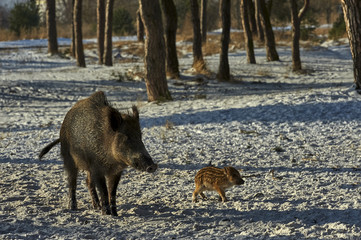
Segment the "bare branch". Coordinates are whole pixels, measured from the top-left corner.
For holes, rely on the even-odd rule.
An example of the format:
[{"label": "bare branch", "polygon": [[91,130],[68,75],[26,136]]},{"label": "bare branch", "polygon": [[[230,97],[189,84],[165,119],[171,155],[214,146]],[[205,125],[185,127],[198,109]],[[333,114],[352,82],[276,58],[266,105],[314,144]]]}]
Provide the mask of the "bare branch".
[{"label": "bare branch", "polygon": [[309,4],[310,1],[308,0],[304,0],[304,4],[298,15],[299,21],[302,21],[302,19],[304,16],[306,11],[307,11]]}]

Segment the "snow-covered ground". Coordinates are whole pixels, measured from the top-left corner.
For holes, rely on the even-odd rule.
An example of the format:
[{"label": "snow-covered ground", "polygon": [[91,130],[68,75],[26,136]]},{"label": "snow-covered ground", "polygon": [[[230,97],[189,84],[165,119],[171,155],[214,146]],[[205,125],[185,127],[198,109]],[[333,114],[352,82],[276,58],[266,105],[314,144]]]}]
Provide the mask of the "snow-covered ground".
[{"label": "snow-covered ground", "polygon": [[[219,83],[212,78],[208,79],[188,74],[192,63],[192,53],[186,54],[179,60],[184,80],[169,80],[169,87],[174,101],[162,103],[147,103],[144,81],[119,81],[127,73],[141,71],[143,67],[142,59],[133,58],[111,67],[99,66],[88,58],[87,69],[77,68],[74,60],[58,57],[48,57],[45,47],[9,49],[9,42],[0,50],[0,239],[244,239],[361,239],[361,146],[361,101],[353,89],[352,61],[348,45],[327,42],[320,46],[302,49],[301,56],[305,73],[301,74],[291,73],[290,47],[278,47],[281,62],[266,62],[264,49],[256,49],[256,65],[247,64],[244,50],[231,52],[229,57],[234,83]],[[48,153],[43,161],[37,160],[38,153],[45,145],[58,137],[61,124],[66,113],[77,100],[87,97],[97,90],[105,91],[110,101],[120,110],[125,111],[135,104],[139,105],[144,144],[160,168],[153,174],[142,173],[129,168],[125,171],[118,188],[117,200],[119,217],[105,216],[91,209],[90,198],[85,185],[85,173],[80,174],[77,193],[79,211],[67,210],[67,185],[58,146]],[[210,162],[219,167],[230,165],[240,169],[242,176],[255,175],[244,179],[246,184],[226,190],[228,202],[220,203],[216,193],[205,193],[210,199],[196,203],[191,202],[195,173]],[[219,54],[206,57],[209,68],[215,73],[218,68]],[[95,55],[93,50],[87,50],[86,56]]]}]

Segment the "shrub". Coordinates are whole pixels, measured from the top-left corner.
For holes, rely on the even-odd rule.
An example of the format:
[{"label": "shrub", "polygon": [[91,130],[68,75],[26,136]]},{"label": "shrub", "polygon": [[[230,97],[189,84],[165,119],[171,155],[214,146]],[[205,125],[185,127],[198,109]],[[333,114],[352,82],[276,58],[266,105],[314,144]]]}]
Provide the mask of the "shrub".
[{"label": "shrub", "polygon": [[114,11],[113,22],[113,30],[116,34],[125,35],[133,34],[135,33],[135,29],[133,24],[133,20],[129,12],[126,10],[122,8],[119,8]]},{"label": "shrub", "polygon": [[10,12],[9,22],[10,24],[10,30],[14,32],[19,36],[21,32],[21,30],[29,31],[34,27],[38,27],[39,25],[40,19],[38,6],[36,4],[35,0],[29,0],[28,2],[22,3],[16,3],[13,8]]},{"label": "shrub", "polygon": [[314,31],[319,25],[319,24],[316,18],[317,15],[313,9],[308,9],[304,18],[302,19],[300,29],[301,36],[300,37],[301,40],[308,40],[312,39],[313,36],[315,36]]},{"label": "shrub", "polygon": [[333,25],[329,32],[329,38],[332,39],[336,39],[340,38],[344,36],[346,32],[346,26],[344,20],[343,12],[341,12],[337,19],[333,24]]}]

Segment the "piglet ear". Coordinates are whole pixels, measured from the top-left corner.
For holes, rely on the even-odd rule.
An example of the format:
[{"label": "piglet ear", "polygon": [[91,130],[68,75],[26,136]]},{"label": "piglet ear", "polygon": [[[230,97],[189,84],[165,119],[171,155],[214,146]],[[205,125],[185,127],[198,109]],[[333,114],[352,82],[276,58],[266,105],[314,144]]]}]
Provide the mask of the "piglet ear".
[{"label": "piglet ear", "polygon": [[139,113],[137,108],[134,104],[132,107],[133,115],[134,117],[139,119]]}]

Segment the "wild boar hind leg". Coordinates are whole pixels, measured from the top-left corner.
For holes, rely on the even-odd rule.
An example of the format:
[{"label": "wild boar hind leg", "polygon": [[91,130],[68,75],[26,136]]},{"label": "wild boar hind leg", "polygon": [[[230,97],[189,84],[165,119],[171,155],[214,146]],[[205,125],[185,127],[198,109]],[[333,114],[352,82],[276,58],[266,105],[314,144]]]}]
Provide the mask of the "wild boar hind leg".
[{"label": "wild boar hind leg", "polygon": [[67,170],[68,177],[69,193],[69,209],[73,210],[77,210],[76,192],[77,176],[78,172],[77,169],[70,169],[72,170]]},{"label": "wild boar hind leg", "polygon": [[110,205],[111,215],[116,216],[118,216],[116,206],[116,195],[117,187],[119,183],[121,176],[121,172],[115,175],[107,176],[107,180],[109,199]]},{"label": "wild boar hind leg", "polygon": [[69,191],[69,209],[74,210],[78,209],[77,208],[76,193],[76,188],[78,171],[77,167],[76,167],[73,159],[68,152],[63,149],[62,150],[62,154],[64,161],[64,167],[67,174],[68,185]]}]

